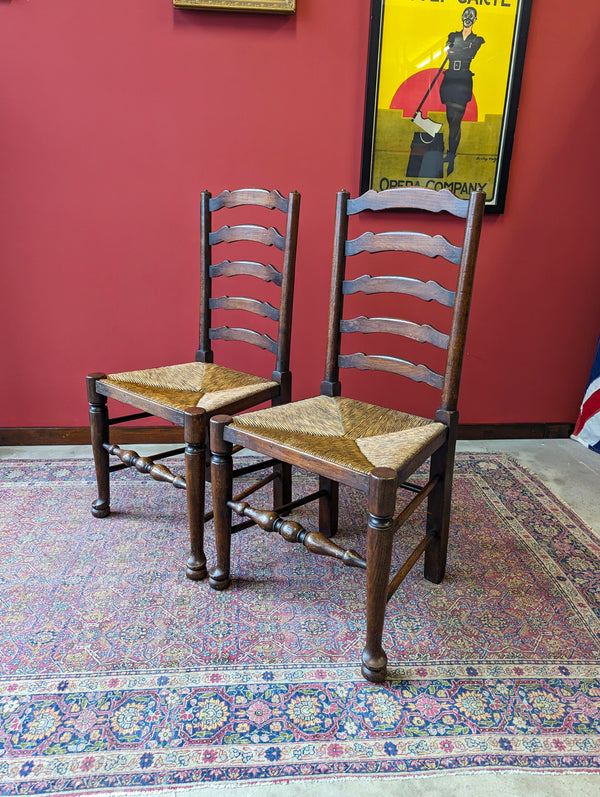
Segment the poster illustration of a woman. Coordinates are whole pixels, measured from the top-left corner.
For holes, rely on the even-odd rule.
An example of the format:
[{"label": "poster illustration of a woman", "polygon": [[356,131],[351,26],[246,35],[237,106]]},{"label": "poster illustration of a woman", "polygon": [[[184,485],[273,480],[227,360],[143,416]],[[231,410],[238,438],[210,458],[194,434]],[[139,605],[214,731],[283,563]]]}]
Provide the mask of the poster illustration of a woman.
[{"label": "poster illustration of a woman", "polygon": [[503,212],[532,0],[370,0],[372,9],[362,154],[361,189],[379,191],[402,186],[419,186],[448,191],[464,199],[476,189],[486,191],[488,211]]},{"label": "poster illustration of a woman", "polygon": [[447,176],[453,172],[455,159],[461,136],[461,125],[467,105],[473,94],[473,74],[470,69],[471,63],[485,39],[473,33],[473,26],[477,18],[477,11],[469,6],[462,14],[463,30],[450,33],[446,44],[448,63],[448,67],[443,74],[443,79],[440,85],[440,99],[446,107],[446,115],[449,129],[448,140],[448,150],[444,160],[447,164]]}]

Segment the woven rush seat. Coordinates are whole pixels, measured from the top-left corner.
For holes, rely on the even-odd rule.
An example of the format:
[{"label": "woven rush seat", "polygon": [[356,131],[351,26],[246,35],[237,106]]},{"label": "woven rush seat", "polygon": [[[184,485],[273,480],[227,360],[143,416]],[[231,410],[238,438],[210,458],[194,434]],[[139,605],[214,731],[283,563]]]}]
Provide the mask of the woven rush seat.
[{"label": "woven rush seat", "polygon": [[268,441],[284,443],[289,448],[367,475],[376,467],[388,467],[397,471],[426,444],[445,432],[445,425],[425,418],[343,397],[317,396],[289,404],[240,415],[234,418],[229,426],[242,430],[251,430],[254,437]]},{"label": "woven rush seat", "polygon": [[277,382],[212,363],[191,362],[183,364],[111,374],[100,381],[107,386],[113,386],[134,396],[139,395],[157,403],[174,409],[183,411],[191,407],[199,407],[209,411],[213,411],[244,398],[256,395],[270,388],[277,388]]}]

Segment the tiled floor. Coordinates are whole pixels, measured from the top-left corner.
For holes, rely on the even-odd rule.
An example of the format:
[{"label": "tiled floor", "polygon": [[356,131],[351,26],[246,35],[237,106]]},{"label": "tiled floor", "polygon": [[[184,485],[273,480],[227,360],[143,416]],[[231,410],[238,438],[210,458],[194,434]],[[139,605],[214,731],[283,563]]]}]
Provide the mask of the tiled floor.
[{"label": "tiled floor", "polygon": [[[392,797],[414,797],[443,795],[447,797],[539,797],[597,797],[600,793],[600,777],[596,775],[541,775],[499,772],[480,775],[447,775],[387,781],[339,781],[247,786],[231,786],[225,793],[222,788],[200,787],[192,792],[177,792],[177,797],[204,797],[229,794],[233,797],[363,797],[374,795]],[[460,441],[458,451],[507,453],[542,481],[600,537],[600,456],[573,440]],[[91,458],[90,447],[57,446],[53,447],[26,447],[18,448],[0,447],[0,458]],[[141,455],[146,452],[145,446],[136,448]],[[162,792],[154,791],[152,797],[162,797]],[[174,796],[172,791],[164,791],[165,795]]]}]

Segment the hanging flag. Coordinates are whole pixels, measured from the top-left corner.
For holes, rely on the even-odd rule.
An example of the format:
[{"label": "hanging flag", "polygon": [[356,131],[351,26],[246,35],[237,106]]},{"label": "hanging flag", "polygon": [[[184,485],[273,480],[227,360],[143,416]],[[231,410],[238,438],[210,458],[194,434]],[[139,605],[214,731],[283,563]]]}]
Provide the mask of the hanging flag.
[{"label": "hanging flag", "polygon": [[599,341],[587,389],[584,396],[579,415],[574,431],[571,437],[600,454],[600,339]]}]

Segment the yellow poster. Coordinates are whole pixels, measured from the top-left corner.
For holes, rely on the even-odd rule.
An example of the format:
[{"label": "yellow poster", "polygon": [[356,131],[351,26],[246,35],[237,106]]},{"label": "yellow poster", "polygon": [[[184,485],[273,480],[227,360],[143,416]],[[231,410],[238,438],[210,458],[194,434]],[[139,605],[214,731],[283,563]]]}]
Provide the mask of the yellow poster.
[{"label": "yellow poster", "polygon": [[380,190],[408,185],[418,185],[438,190],[445,188],[465,199],[472,190],[485,190],[490,209],[502,209],[506,185],[529,12],[530,0],[373,0],[362,188]]}]

